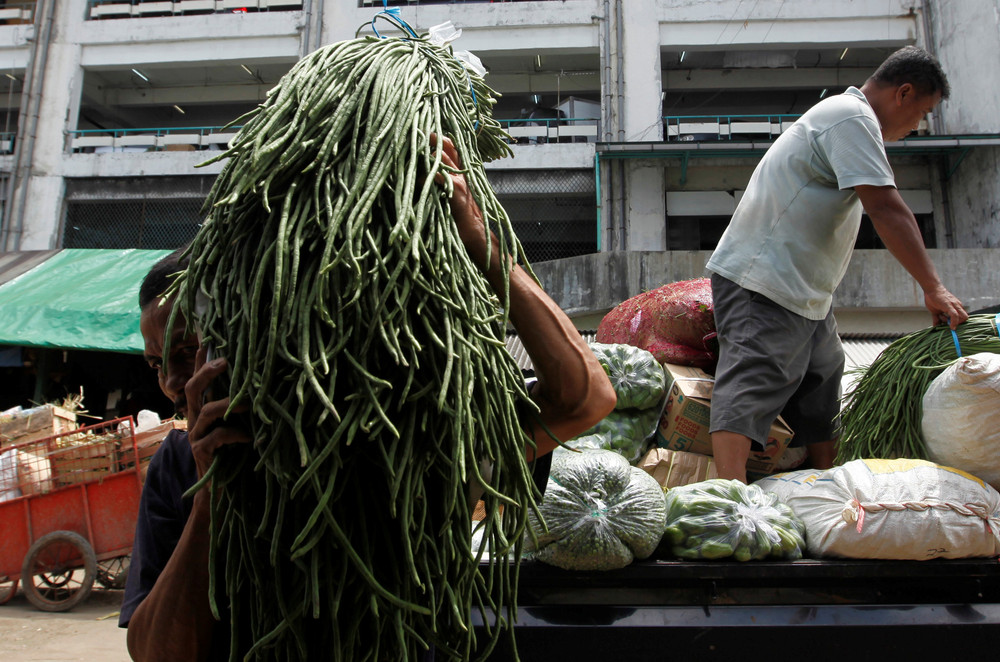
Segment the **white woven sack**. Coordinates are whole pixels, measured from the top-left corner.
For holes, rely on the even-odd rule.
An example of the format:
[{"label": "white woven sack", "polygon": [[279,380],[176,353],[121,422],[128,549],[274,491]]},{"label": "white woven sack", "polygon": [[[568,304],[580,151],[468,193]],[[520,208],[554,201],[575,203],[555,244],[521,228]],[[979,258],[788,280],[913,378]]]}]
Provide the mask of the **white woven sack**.
[{"label": "white woven sack", "polygon": [[1000,354],[981,353],[958,359],[931,382],[923,398],[922,433],[929,460],[970,472],[1000,490],[1000,381]]},{"label": "white woven sack", "polygon": [[787,504],[789,497],[804,489],[819,478],[826,471],[814,469],[802,469],[774,474],[758,480],[753,483],[765,491],[775,493],[778,497],[779,501]]},{"label": "white woven sack", "polygon": [[831,557],[898,560],[922,560],[936,558],[992,557],[1000,554],[1000,492],[970,474],[922,460],[897,459],[893,460],[856,460],[823,472],[800,471],[769,477],[757,482],[764,490],[775,492],[805,522],[807,551],[814,557]]}]

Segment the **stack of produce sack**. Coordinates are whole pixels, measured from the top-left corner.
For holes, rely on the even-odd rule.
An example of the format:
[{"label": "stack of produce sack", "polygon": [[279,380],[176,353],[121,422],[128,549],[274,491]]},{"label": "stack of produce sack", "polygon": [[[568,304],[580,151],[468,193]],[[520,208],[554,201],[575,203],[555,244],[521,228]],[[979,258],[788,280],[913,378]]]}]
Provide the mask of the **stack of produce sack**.
[{"label": "stack of produce sack", "polygon": [[1000,554],[1000,493],[981,480],[963,471],[922,460],[897,459],[893,460],[855,460],[825,471],[805,470],[765,477],[752,485],[770,493],[789,506],[805,525],[808,552],[815,558],[830,557],[895,560],[990,557]]},{"label": "stack of produce sack", "polygon": [[758,487],[733,480],[712,479],[670,489],[666,496],[666,525],[661,547],[663,551],[684,559],[732,559],[741,562],[771,558],[790,560],[801,558],[803,554],[805,526],[788,506],[780,502],[776,495],[767,493]]},{"label": "stack of produce sack", "polygon": [[596,340],[602,343],[621,343],[635,346],[650,351],[658,362],[699,367],[713,373],[717,358],[717,349],[713,302],[710,281],[706,278],[671,283],[642,293],[624,301],[606,315],[598,326]]},{"label": "stack of produce sack", "polygon": [[649,557],[659,544],[664,530],[665,500],[662,488],[649,474],[631,465],[620,455],[611,451],[596,449],[586,449],[579,452],[564,452],[553,456],[549,480],[539,510],[542,521],[533,513],[529,514],[529,528],[525,546],[537,560],[569,570],[611,570],[625,567],[635,560]]},{"label": "stack of produce sack", "polygon": [[[590,343],[590,347],[608,375],[618,398],[615,410],[591,429],[566,442],[567,447],[573,449],[601,449],[616,452],[633,465],[640,461],[654,434],[665,403],[667,388],[667,378],[664,370],[649,351],[625,344]],[[566,449],[558,449],[557,453],[566,453]]]}]

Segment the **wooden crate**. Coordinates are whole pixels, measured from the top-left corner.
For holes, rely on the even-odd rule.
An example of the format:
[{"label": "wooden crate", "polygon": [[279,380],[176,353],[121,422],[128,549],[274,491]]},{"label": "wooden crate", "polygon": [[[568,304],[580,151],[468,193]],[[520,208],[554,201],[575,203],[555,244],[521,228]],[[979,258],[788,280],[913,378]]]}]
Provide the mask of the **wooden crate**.
[{"label": "wooden crate", "polygon": [[52,451],[49,455],[55,487],[61,487],[105,478],[118,470],[119,440],[109,434],[109,438],[101,437],[73,446]]},{"label": "wooden crate", "polygon": [[10,416],[6,416],[0,419],[0,447],[32,441],[75,430],[78,428],[77,418],[74,412],[52,405],[45,405],[18,412]]}]

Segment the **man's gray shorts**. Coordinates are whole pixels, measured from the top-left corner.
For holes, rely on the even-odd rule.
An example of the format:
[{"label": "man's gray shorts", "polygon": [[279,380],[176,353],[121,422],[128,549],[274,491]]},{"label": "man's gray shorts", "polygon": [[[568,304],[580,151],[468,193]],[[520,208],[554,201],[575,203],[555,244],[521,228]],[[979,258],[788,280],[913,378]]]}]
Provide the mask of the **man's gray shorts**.
[{"label": "man's gray shorts", "polygon": [[824,320],[813,321],[794,313],[758,293],[743,288],[714,273],[711,279],[720,353],[712,398],[710,430],[735,432],[747,436],[762,448],[766,445],[768,429],[780,413],[794,433],[791,447],[834,439],[839,423],[841,383],[844,366],[844,354],[832,310]]}]

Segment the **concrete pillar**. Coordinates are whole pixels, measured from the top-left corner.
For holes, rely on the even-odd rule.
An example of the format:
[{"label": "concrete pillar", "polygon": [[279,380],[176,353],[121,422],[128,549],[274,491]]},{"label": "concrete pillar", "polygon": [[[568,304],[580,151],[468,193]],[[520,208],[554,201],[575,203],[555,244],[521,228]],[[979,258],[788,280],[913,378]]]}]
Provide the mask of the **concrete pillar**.
[{"label": "concrete pillar", "polygon": [[11,191],[2,237],[4,250],[25,250],[48,249],[57,247],[63,185],[61,167],[65,146],[65,131],[71,116],[75,122],[80,86],[80,46],[64,47],[69,30],[70,17],[82,16],[87,6],[86,0],[70,0],[58,4],[53,0],[47,0],[36,5],[33,37],[25,77],[25,86],[18,123],[17,144],[14,160]]},{"label": "concrete pillar", "polygon": [[[1000,0],[978,0],[956,3],[945,0],[936,0],[929,3],[930,38],[934,40],[932,48],[949,78],[951,97],[942,103],[938,111],[939,123],[947,134],[995,133],[996,129],[996,109],[1000,104],[1000,90],[995,73],[1000,67]],[[953,230],[950,246],[961,248],[1000,248],[1000,148],[973,148],[959,163],[959,155],[952,156],[946,167],[954,171],[946,186]]]},{"label": "concrete pillar", "polygon": [[[623,31],[622,49],[623,53],[624,107],[622,122],[626,141],[633,142],[663,141],[661,90],[662,92],[658,14],[655,0],[619,0],[621,4]],[[625,180],[628,221],[627,248],[631,251],[666,251],[666,219],[664,165],[656,160],[631,160],[626,162],[626,175]]]},{"label": "concrete pillar", "polygon": [[79,110],[83,72],[80,64],[82,47],[72,39],[70,26],[78,23],[78,16],[86,12],[86,0],[71,0],[55,3],[53,28],[48,46],[40,87],[41,101],[38,107],[38,121],[24,195],[24,221],[19,250],[42,250],[55,248],[61,245],[62,203],[65,186],[62,171],[66,150],[66,131],[75,128]]}]

